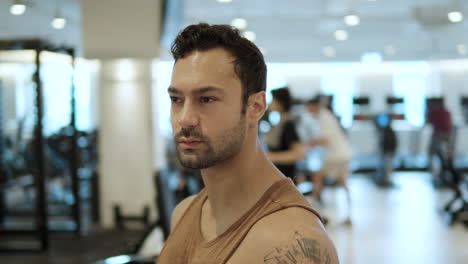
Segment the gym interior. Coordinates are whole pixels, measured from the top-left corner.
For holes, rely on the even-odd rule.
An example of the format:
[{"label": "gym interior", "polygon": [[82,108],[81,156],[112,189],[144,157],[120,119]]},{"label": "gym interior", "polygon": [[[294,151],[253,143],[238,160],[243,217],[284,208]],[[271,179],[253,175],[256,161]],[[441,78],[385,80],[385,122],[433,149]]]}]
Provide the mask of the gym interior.
[{"label": "gym interior", "polygon": [[[304,105],[319,94],[321,101],[337,118],[352,149],[348,181],[352,203],[347,205],[345,194],[333,179],[325,178],[319,211],[327,218],[326,230],[336,247],[341,263],[358,264],[383,263],[468,263],[468,17],[468,2],[463,0],[325,0],[310,1],[252,0],[5,0],[0,2],[0,263],[63,264],[98,264],[157,263],[157,258],[170,232],[171,214],[176,205],[185,198],[198,193],[204,186],[199,170],[183,168],[178,161],[170,121],[171,103],[167,93],[174,63],[170,50],[172,41],[185,26],[201,22],[213,24],[230,24],[260,48],[268,68],[266,101],[273,101],[270,91],[287,86],[293,99],[292,113],[301,120],[303,138],[312,137],[318,127]],[[315,186],[310,179],[323,165],[324,147],[308,148],[306,158],[297,163],[296,187],[305,195],[309,195]],[[259,139],[281,119],[277,112],[270,112],[259,123]],[[441,138],[436,137],[437,126],[449,120],[450,131]],[[351,212],[352,224],[341,224],[345,212]],[[430,114],[442,106],[444,116]]]}]

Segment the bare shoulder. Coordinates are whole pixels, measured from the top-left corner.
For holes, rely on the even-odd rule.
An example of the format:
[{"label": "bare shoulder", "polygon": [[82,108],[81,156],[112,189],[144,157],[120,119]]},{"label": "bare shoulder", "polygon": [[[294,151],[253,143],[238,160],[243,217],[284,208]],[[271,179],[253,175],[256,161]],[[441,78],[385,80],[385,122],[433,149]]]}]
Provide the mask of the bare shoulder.
[{"label": "bare shoulder", "polygon": [[275,264],[281,263],[288,264],[296,263],[319,264],[339,264],[338,257],[333,243],[329,237],[319,219],[309,211],[301,208],[289,208],[266,217],[257,223],[250,231],[238,249],[227,263],[231,264],[244,263],[252,263]]},{"label": "bare shoulder", "polygon": [[171,219],[171,231],[172,231],[179,221],[180,219],[188,208],[196,196],[197,195],[193,195],[186,198],[177,205],[173,211]]}]

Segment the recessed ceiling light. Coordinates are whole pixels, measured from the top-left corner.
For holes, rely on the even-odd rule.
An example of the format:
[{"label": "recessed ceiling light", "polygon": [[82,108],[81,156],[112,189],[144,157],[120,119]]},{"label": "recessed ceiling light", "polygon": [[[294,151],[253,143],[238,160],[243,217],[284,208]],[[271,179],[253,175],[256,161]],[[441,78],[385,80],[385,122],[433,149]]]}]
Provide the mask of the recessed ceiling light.
[{"label": "recessed ceiling light", "polygon": [[334,35],[336,40],[343,41],[344,41],[348,39],[348,32],[344,30],[338,30],[336,31],[335,31]]},{"label": "recessed ceiling light", "polygon": [[244,37],[253,42],[256,40],[256,36],[255,32],[251,31],[245,31],[243,34]]},{"label": "recessed ceiling light", "polygon": [[233,1],[231,0],[217,0],[218,2],[223,3],[228,3]]},{"label": "recessed ceiling light", "polygon": [[356,26],[360,24],[360,20],[359,16],[355,15],[348,15],[344,17],[344,22],[349,26]]},{"label": "recessed ceiling light", "polygon": [[390,45],[388,45],[384,47],[384,53],[388,56],[394,56],[396,54],[396,50],[394,46]]},{"label": "recessed ceiling light", "polygon": [[336,51],[335,48],[334,48],[330,46],[327,46],[322,49],[322,50],[325,56],[328,57],[334,57],[336,55]]},{"label": "recessed ceiling light", "polygon": [[66,25],[67,22],[65,18],[61,17],[56,17],[52,20],[51,25],[54,29],[63,29]]},{"label": "recessed ceiling light", "polygon": [[232,20],[230,25],[234,27],[235,27],[240,30],[244,30],[247,26],[248,24],[246,20],[242,18],[236,18]]},{"label": "recessed ceiling light", "polygon": [[459,22],[463,21],[463,15],[462,13],[458,11],[456,11],[448,13],[448,18],[450,22],[455,23],[459,23]]},{"label": "recessed ceiling light", "polygon": [[24,4],[19,1],[14,1],[10,8],[10,13],[14,15],[23,15],[26,10],[26,5]]},{"label": "recessed ceiling light", "polygon": [[456,47],[459,54],[462,55],[466,55],[468,53],[468,49],[466,45],[462,44],[458,44]]}]

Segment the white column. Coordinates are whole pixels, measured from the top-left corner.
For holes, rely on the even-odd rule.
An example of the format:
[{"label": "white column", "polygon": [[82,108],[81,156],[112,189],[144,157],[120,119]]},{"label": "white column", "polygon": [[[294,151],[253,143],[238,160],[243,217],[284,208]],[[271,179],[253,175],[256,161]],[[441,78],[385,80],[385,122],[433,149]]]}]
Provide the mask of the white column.
[{"label": "white column", "polygon": [[167,167],[166,148],[165,136],[168,136],[163,134],[163,129],[160,124],[167,120],[161,120],[168,115],[164,113],[169,113],[170,109],[170,103],[169,96],[167,92],[167,88],[169,87],[169,83],[164,82],[170,80],[170,75],[166,81],[157,80],[154,78],[158,78],[157,73],[157,60],[153,64],[153,77],[151,94],[152,102],[152,113],[153,135],[153,167],[155,171],[158,170],[163,169]]},{"label": "white column", "polygon": [[99,165],[102,223],[106,226],[111,226],[113,222],[112,208],[114,204],[120,204],[124,214],[141,214],[142,210],[145,205],[153,206],[154,204],[152,136],[151,85],[151,61],[122,59],[123,60],[106,60],[101,62],[101,71],[99,83],[99,121]]},{"label": "white column", "polygon": [[153,131],[158,129],[157,124],[153,125],[152,88],[153,81],[152,62],[159,55],[159,40],[161,21],[161,0],[140,0],[136,1],[122,0],[82,0],[82,32],[84,57],[91,59],[98,59],[100,63],[100,71],[98,75],[99,113],[99,180],[101,221],[104,227],[113,226],[113,204],[120,204],[123,214],[141,214],[144,206],[150,205],[154,217],[155,193],[153,178],[155,165],[153,148],[160,145],[154,138]]}]

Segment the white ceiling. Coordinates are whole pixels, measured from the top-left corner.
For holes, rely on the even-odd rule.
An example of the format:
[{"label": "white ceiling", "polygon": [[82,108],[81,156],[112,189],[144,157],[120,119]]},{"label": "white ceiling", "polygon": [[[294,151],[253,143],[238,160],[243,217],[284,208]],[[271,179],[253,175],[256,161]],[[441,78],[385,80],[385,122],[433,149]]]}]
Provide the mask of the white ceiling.
[{"label": "white ceiling", "polygon": [[[390,45],[395,48],[396,54],[392,56],[383,55],[386,60],[424,60],[468,57],[457,52],[456,45],[461,44],[468,46],[468,0],[378,0],[374,1],[362,0],[233,0],[229,3],[220,3],[215,0],[168,0],[183,2],[183,18],[182,25],[201,22],[228,24],[234,18],[241,17],[246,19],[248,23],[247,29],[256,32],[256,44],[264,49],[267,60],[273,62],[355,61],[360,59],[364,52],[384,52],[384,47]],[[80,26],[80,0],[26,0],[28,8],[23,16],[14,16],[9,13],[10,0],[0,0],[0,39],[25,38],[39,37],[57,44],[63,44],[77,47],[81,47]],[[57,12],[68,19],[67,27],[62,30],[55,30],[49,24]],[[451,10],[461,10],[466,17],[462,23],[453,24],[448,21],[446,13]],[[343,20],[343,16],[352,13],[359,15],[362,23],[355,27],[346,26]],[[345,41],[335,41],[333,34],[338,29],[346,29],[349,33],[349,39]],[[337,50],[334,58],[326,57],[322,52],[324,46],[331,46]],[[162,53],[164,58],[170,58],[167,51]]]},{"label": "white ceiling", "polygon": [[[80,33],[80,0],[24,0],[27,6],[26,12],[22,15],[18,16],[11,15],[9,10],[13,0],[0,0],[0,40],[40,38],[58,45],[64,45],[79,48],[81,42]],[[67,24],[65,28],[61,30],[53,29],[50,24],[52,20],[57,15],[67,18]]]},{"label": "white ceiling", "polygon": [[[384,57],[390,60],[411,60],[461,57],[456,48],[458,44],[468,45],[468,0],[455,1],[449,0],[317,0],[233,0],[229,3],[220,3],[215,0],[185,0],[185,25],[202,21],[210,23],[229,23],[234,18],[241,17],[247,19],[248,29],[256,33],[256,44],[266,50],[266,58],[270,61],[290,61],[301,62],[329,60],[359,60],[364,52],[384,52],[384,46],[392,45],[396,51],[396,55]],[[447,14],[450,9],[464,11],[465,19],[463,23],[453,24],[448,21]],[[352,13],[359,15],[362,23],[355,27],[346,26],[342,17]],[[346,29],[349,33],[349,39],[345,41],[335,41],[334,32],[339,29]],[[325,57],[322,50],[326,45],[336,49],[336,58]]]}]

